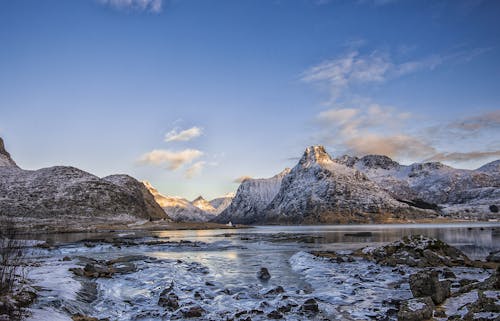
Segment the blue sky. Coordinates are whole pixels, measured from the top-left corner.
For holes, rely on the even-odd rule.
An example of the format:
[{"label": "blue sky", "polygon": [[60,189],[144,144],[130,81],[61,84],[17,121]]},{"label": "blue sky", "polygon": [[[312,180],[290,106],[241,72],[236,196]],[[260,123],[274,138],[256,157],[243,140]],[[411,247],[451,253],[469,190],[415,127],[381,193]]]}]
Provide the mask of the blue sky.
[{"label": "blue sky", "polygon": [[236,190],[238,176],[268,177],[295,163],[307,145],[324,144],[332,155],[382,153],[404,163],[426,160],[437,160],[460,167],[473,168],[500,156],[500,1],[308,0],[229,0],[225,1],[191,0],[1,0],[0,5],[0,134],[17,163],[25,169],[34,169],[55,165],[72,165],[100,176],[116,173],[127,173],[139,179],[151,181],[164,194],[184,196],[191,199],[200,194],[209,198]]}]

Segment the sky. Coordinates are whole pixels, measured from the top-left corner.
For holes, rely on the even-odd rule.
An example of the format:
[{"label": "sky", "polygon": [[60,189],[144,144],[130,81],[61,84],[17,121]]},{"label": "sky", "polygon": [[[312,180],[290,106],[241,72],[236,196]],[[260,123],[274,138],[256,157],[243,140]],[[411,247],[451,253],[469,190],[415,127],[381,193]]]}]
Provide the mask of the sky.
[{"label": "sky", "polygon": [[74,166],[102,177],[117,173],[126,173],[140,180],[148,180],[163,193],[192,199],[202,194],[207,200],[236,190],[242,177],[270,177],[287,167],[294,167],[307,145],[324,145],[332,156],[384,154],[404,164],[423,161],[440,161],[453,166],[473,169],[500,156],[500,2],[493,0],[419,1],[401,0],[48,0],[0,0],[0,135],[18,165],[28,170],[57,165]]}]

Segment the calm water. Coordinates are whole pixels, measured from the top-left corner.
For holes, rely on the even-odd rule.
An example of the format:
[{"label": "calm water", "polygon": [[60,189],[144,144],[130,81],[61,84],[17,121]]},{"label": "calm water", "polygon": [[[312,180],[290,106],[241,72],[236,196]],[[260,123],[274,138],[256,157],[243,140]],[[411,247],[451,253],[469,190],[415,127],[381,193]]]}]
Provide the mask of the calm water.
[{"label": "calm water", "polygon": [[[158,231],[140,235],[139,245],[119,248],[105,243],[89,248],[76,241],[83,238],[103,238],[103,234],[81,234],[52,236],[56,241],[69,242],[41,256],[42,266],[33,271],[34,278],[45,290],[45,296],[34,310],[33,320],[69,320],[69,314],[78,311],[97,317],[124,320],[142,320],[175,319],[180,313],[161,312],[157,304],[159,293],[173,281],[180,300],[188,306],[195,304],[201,305],[207,312],[201,320],[221,320],[238,311],[259,309],[267,313],[276,305],[284,304],[283,296],[269,297],[264,293],[277,286],[284,286],[288,299],[299,304],[308,298],[315,298],[320,303],[321,313],[310,320],[360,319],[367,320],[374,316],[379,316],[389,309],[382,301],[389,297],[409,297],[410,293],[407,286],[396,287],[392,285],[405,279],[388,268],[379,267],[372,263],[359,261],[340,265],[315,258],[306,252],[316,250],[349,250],[399,240],[404,236],[420,234],[440,239],[461,249],[472,258],[482,259],[491,251],[500,249],[500,223],[475,223],[471,224],[434,224],[315,226],[262,226],[249,229],[233,230]],[[138,262],[139,272],[97,280],[98,298],[91,304],[79,301],[77,293],[81,287],[80,281],[67,271],[70,267],[79,266],[79,257],[107,259],[132,254],[141,254],[157,259],[151,262]],[[268,268],[272,276],[268,283],[257,280],[256,273],[262,267]],[[285,320],[305,320],[304,315],[291,311]],[[144,240],[163,240],[172,242],[161,245],[144,245]],[[193,292],[202,293],[203,301],[193,300]],[[371,232],[370,236],[351,236],[359,232]],[[265,316],[252,316],[252,320],[267,320]],[[69,262],[60,262],[63,256],[74,258]],[[483,273],[472,271],[456,271],[465,274]],[[123,232],[122,237],[135,237],[128,232]]]}]

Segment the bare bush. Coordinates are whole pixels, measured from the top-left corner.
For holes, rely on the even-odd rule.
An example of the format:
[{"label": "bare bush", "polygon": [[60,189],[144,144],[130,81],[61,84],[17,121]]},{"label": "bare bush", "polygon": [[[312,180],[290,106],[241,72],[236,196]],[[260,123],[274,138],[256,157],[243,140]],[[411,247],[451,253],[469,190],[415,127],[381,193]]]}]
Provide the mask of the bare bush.
[{"label": "bare bush", "polygon": [[18,233],[13,222],[8,219],[0,219],[0,295],[11,293],[16,283],[22,274],[24,259],[25,255],[24,248],[24,241],[19,239],[18,238]]}]

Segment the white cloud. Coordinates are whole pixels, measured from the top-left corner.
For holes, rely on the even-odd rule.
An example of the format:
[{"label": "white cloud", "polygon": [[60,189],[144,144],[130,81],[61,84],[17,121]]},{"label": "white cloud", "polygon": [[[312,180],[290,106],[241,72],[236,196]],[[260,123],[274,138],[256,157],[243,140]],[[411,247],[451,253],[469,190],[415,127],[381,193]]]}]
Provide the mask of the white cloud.
[{"label": "white cloud", "polygon": [[203,152],[195,149],[186,149],[181,151],[159,150],[154,150],[143,155],[139,160],[141,163],[154,165],[158,166],[162,166],[166,165],[169,170],[175,170],[186,164],[190,163],[203,155]]},{"label": "white cloud", "polygon": [[185,173],[186,178],[192,178],[197,175],[200,174],[204,167],[205,167],[206,163],[205,161],[199,161],[195,163],[188,168]]},{"label": "white cloud", "polygon": [[165,135],[165,141],[167,142],[184,141],[188,141],[194,138],[198,137],[202,135],[202,129],[198,127],[193,127],[179,132],[177,129],[174,129],[169,132]]},{"label": "white cloud", "polygon": [[121,10],[147,11],[155,13],[160,13],[162,10],[163,0],[99,0],[102,4]]}]

